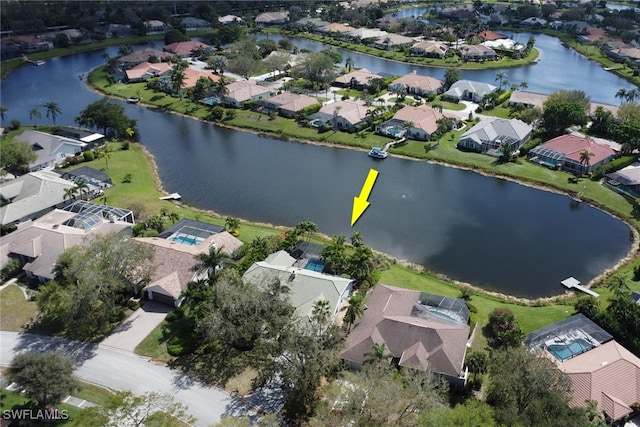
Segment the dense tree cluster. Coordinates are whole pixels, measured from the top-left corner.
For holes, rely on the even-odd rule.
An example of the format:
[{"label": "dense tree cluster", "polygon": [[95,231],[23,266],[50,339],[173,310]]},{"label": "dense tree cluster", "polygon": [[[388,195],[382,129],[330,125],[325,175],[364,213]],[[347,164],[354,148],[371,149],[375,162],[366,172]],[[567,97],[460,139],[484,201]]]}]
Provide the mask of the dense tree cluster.
[{"label": "dense tree cluster", "polygon": [[128,117],[125,113],[124,109],[121,105],[104,98],[91,104],[85,108],[75,120],[81,126],[102,130],[105,135],[123,139],[129,139],[136,136],[138,132],[136,127],[137,121]]},{"label": "dense tree cluster", "polygon": [[0,141],[0,176],[4,176],[8,173],[18,176],[29,172],[29,164],[37,159],[37,155],[31,148],[29,143],[11,138],[3,137]]}]

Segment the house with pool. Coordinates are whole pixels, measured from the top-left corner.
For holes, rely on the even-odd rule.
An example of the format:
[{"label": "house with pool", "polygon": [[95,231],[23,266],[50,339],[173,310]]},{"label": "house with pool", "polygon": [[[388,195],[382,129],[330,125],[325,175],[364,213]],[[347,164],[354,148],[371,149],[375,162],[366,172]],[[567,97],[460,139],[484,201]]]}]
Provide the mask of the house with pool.
[{"label": "house with pool", "polygon": [[220,248],[226,255],[231,255],[242,247],[242,242],[219,226],[199,221],[188,219],[183,219],[156,237],[146,238],[133,238],[138,242],[152,246],[154,250],[154,256],[150,262],[155,268],[149,281],[143,289],[144,296],[149,299],[177,307],[181,305],[184,299],[182,294],[189,282],[206,276],[206,274],[200,274],[193,270],[198,264],[196,255],[209,252],[213,248]]},{"label": "house with pool", "polygon": [[340,87],[351,88],[361,90],[365,89],[369,87],[369,82],[373,79],[377,79],[384,78],[380,75],[372,72],[364,68],[341,75],[335,79],[334,85]]},{"label": "house with pool", "polygon": [[[589,173],[599,166],[608,163],[617,157],[618,153],[610,146],[605,144],[600,144],[589,138],[571,134],[566,134],[549,140],[534,148],[528,154],[528,158],[531,162],[552,168],[559,169],[575,174],[585,174]],[[585,156],[583,153],[588,153],[588,162]]]},{"label": "house with pool", "polygon": [[484,118],[461,136],[458,145],[460,149],[485,153],[492,155],[500,155],[499,149],[504,143],[508,143],[511,148],[512,153],[516,152],[530,137],[533,130],[532,126],[517,119]]},{"label": "house with pool", "polygon": [[446,378],[451,384],[464,385],[468,377],[468,370],[463,366],[469,342],[469,310],[463,300],[385,285],[377,284],[366,300],[365,311],[348,336],[341,357],[351,369],[360,369],[375,345],[383,345],[392,356],[391,363],[397,366],[414,369],[427,369]]},{"label": "house with pool", "polygon": [[325,124],[330,124],[335,130],[343,130],[353,132],[363,128],[366,124],[367,112],[373,108],[367,106],[365,102],[361,100],[342,100],[324,105],[318,112],[310,115],[307,118],[314,127],[319,127]]},{"label": "house with pool", "polygon": [[638,412],[636,406],[640,400],[640,359],[613,339],[611,335],[582,314],[577,314],[568,318],[530,333],[526,340],[526,349],[531,352],[538,352],[541,357],[547,357],[571,380],[572,386],[570,406],[586,408],[591,400],[596,401],[598,409],[604,413],[608,421],[615,422]]},{"label": "house with pool", "polygon": [[442,90],[444,85],[444,81],[428,76],[419,75],[415,70],[413,72],[405,75],[391,82],[388,86],[389,92],[396,93],[401,93],[403,90],[406,94],[423,96],[431,94],[436,94]]},{"label": "house with pool", "polygon": [[268,286],[278,281],[283,285],[288,287],[290,291],[288,296],[291,304],[295,307],[295,314],[303,324],[311,318],[315,302],[323,300],[328,301],[330,305],[331,319],[334,319],[347,300],[352,290],[352,279],[330,275],[322,273],[323,267],[322,261],[318,257],[310,258],[302,256],[297,259],[285,251],[279,251],[270,255],[263,261],[254,263],[243,275],[243,281],[255,286]]},{"label": "house with pool", "polygon": [[483,98],[491,93],[498,91],[499,88],[493,85],[487,83],[468,80],[457,80],[443,95],[443,99],[448,100],[452,100],[456,102],[461,101],[472,101],[477,103],[481,102]]},{"label": "house with pool", "polygon": [[439,120],[446,118],[452,119],[451,123],[453,127],[460,121],[459,117],[452,114],[443,113],[425,104],[416,106],[406,106],[397,111],[392,119],[386,121],[375,127],[377,133],[395,138],[405,137],[416,140],[425,141],[430,139],[432,135],[438,131]]}]

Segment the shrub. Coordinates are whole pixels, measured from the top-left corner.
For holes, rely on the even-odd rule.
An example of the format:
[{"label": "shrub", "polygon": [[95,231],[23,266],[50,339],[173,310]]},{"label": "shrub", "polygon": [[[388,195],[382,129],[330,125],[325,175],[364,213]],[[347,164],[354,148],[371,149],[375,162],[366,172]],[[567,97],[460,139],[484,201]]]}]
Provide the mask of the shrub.
[{"label": "shrub", "polygon": [[140,304],[138,301],[131,299],[130,298],[127,302],[127,306],[129,310],[135,311],[140,308]]},{"label": "shrub", "polygon": [[176,308],[168,313],[165,319],[168,322],[172,322],[179,319],[183,317],[183,312],[180,308]]},{"label": "shrub", "polygon": [[83,157],[85,162],[93,161],[95,158],[95,154],[93,150],[88,150],[83,153]]},{"label": "shrub", "polygon": [[21,267],[20,261],[17,259],[12,259],[7,262],[4,268],[0,271],[0,281],[4,281],[11,277],[20,271]]},{"label": "shrub", "polygon": [[118,308],[117,310],[112,317],[111,316],[110,322],[118,322],[124,320],[126,316],[125,310],[122,308]]},{"label": "shrub", "polygon": [[16,119],[12,119],[10,123],[10,130],[16,130],[20,128],[21,124],[21,122],[20,121]]},{"label": "shrub", "polygon": [[130,149],[130,142],[128,141],[123,141],[121,144],[121,150],[126,151]]},{"label": "shrub", "polygon": [[167,351],[170,355],[175,357],[187,354],[192,350],[193,345],[193,341],[189,335],[176,335],[167,340]]},{"label": "shrub", "polygon": [[143,222],[142,222],[134,225],[132,229],[132,233],[134,237],[137,237],[142,235],[146,229],[146,224]]}]

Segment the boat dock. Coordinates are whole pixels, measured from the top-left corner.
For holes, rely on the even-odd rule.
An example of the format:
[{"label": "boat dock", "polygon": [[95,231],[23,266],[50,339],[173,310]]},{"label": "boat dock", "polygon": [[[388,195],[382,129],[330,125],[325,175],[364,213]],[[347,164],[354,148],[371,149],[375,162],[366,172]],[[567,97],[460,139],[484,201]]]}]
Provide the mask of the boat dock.
[{"label": "boat dock", "polygon": [[562,285],[569,289],[576,289],[594,297],[599,297],[599,294],[583,286],[581,286],[579,281],[573,277],[569,277],[561,282]]},{"label": "boat dock", "polygon": [[179,200],[181,199],[181,195],[178,193],[173,193],[166,196],[159,197],[159,199],[164,200]]},{"label": "boat dock", "polygon": [[406,139],[407,138],[403,137],[400,139],[391,141],[385,145],[382,151],[386,153],[387,151],[395,145],[398,144],[400,144],[406,141]]}]

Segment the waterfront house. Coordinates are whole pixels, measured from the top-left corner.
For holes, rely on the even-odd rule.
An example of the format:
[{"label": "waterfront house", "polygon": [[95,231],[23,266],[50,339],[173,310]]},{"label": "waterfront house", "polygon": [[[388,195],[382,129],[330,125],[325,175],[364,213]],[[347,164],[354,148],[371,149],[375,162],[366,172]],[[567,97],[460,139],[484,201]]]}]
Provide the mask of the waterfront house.
[{"label": "waterfront house", "polygon": [[418,75],[415,69],[413,72],[405,75],[391,82],[388,87],[389,92],[396,93],[400,93],[404,89],[407,94],[424,96],[430,94],[435,94],[439,92],[443,89],[444,83],[443,81],[429,76]]},{"label": "waterfront house", "polygon": [[[568,172],[580,175],[589,173],[594,169],[609,162],[617,157],[618,153],[608,145],[597,143],[589,138],[569,134],[560,136],[545,142],[531,150],[528,154],[529,161],[550,167],[564,170]],[[589,152],[588,160],[583,156],[582,152]]]},{"label": "waterfront house", "polygon": [[143,62],[125,71],[126,81],[129,83],[133,83],[147,81],[152,78],[165,76],[171,74],[173,70],[171,64],[166,62],[156,63]]},{"label": "waterfront house", "polygon": [[164,33],[171,29],[171,26],[159,20],[147,20],[149,21],[144,21],[143,23],[147,31],[147,33]]},{"label": "waterfront house", "polygon": [[198,41],[186,41],[182,42],[177,42],[169,44],[164,46],[164,50],[171,53],[181,57],[189,57],[193,55],[193,52],[201,49],[205,54],[211,54],[215,49],[213,47]]},{"label": "waterfront house", "polygon": [[412,38],[408,37],[397,34],[391,33],[387,34],[379,37],[373,41],[372,45],[377,48],[382,49],[388,50],[392,48],[405,46],[412,45],[416,41]]},{"label": "waterfront house", "polygon": [[586,408],[590,401],[596,401],[598,411],[604,413],[605,417],[613,422],[621,420],[635,412],[634,407],[640,400],[640,359],[614,340],[612,336],[583,315],[578,314],[530,333],[527,337],[526,347],[528,351],[536,352],[542,357],[546,357],[552,361],[558,369],[567,375],[572,384],[570,406]]},{"label": "waterfront house", "polygon": [[513,91],[510,97],[510,105],[512,106],[521,105],[528,108],[533,108],[535,107],[542,108],[544,103],[547,99],[547,95],[537,93],[521,91]]},{"label": "waterfront house", "polygon": [[218,17],[218,22],[223,25],[236,24],[240,24],[240,25],[244,23],[241,17],[239,17],[235,15],[224,15],[226,16]]},{"label": "waterfront house", "polygon": [[44,283],[54,278],[54,268],[58,258],[63,252],[71,247],[82,243],[86,236],[127,231],[134,225],[133,213],[129,210],[94,204],[84,201],[78,201],[63,210],[55,209],[32,221],[27,221],[18,225],[15,231],[3,237],[0,246],[0,268],[4,268],[11,259],[18,259],[22,269],[26,274],[28,278]]},{"label": "waterfront house", "polygon": [[499,50],[513,52],[521,52],[525,50],[525,46],[519,43],[514,40],[507,38],[496,40],[491,40],[483,42],[481,45],[495,50]]},{"label": "waterfront house", "polygon": [[268,112],[276,112],[280,115],[287,118],[295,118],[296,114],[302,110],[313,105],[319,105],[320,103],[317,98],[302,94],[298,94],[290,92],[284,92],[264,100],[260,101],[264,108]]},{"label": "waterfront house", "polygon": [[168,61],[173,55],[171,52],[165,52],[151,48],[146,48],[134,51],[127,55],[123,56],[118,59],[118,63],[124,68],[128,68],[144,62],[157,63],[163,61]]},{"label": "waterfront house", "polygon": [[483,40],[484,41],[493,41],[503,39],[505,38],[505,36],[499,33],[495,32],[491,30],[484,30],[474,35]]},{"label": "waterfront house", "polygon": [[414,55],[420,55],[428,57],[439,58],[444,58],[449,48],[447,44],[443,42],[437,41],[422,41],[411,46],[411,53]]},{"label": "waterfront house", "polygon": [[22,36],[11,36],[12,41],[19,46],[22,52],[29,53],[44,51],[48,51],[52,45],[48,41],[32,36],[24,35]]},{"label": "waterfront house", "polygon": [[235,81],[226,85],[227,91],[222,101],[235,107],[240,107],[244,102],[264,100],[276,95],[274,89],[269,87],[256,84],[256,82],[252,80],[246,81]]},{"label": "waterfront house", "polygon": [[281,25],[286,23],[289,21],[289,17],[286,14],[278,12],[266,12],[258,15],[255,19],[255,23],[261,25]]},{"label": "waterfront house", "polygon": [[385,37],[389,34],[385,31],[383,31],[378,28],[353,28],[345,34],[357,41],[361,41],[365,43],[369,43],[374,41],[376,39]]},{"label": "waterfront house", "polygon": [[341,75],[335,79],[334,84],[335,86],[352,88],[360,90],[367,88],[371,79],[383,78],[378,74],[371,72],[365,68],[364,68]]},{"label": "waterfront house", "polygon": [[181,22],[188,30],[192,30],[206,28],[211,28],[212,26],[211,22],[203,19],[192,17],[186,17],[182,18]]},{"label": "waterfront house", "polygon": [[490,47],[482,45],[467,45],[459,49],[459,54],[461,59],[465,61],[478,61],[493,60],[497,59],[497,54],[494,49]]},{"label": "waterfront house", "polygon": [[31,148],[32,152],[36,154],[37,158],[33,162],[29,163],[29,171],[35,171],[52,167],[56,164],[61,162],[68,157],[72,157],[80,154],[87,148],[88,144],[79,140],[34,130],[26,130],[14,138],[18,141],[27,142]]},{"label": "waterfront house", "polygon": [[548,21],[542,18],[536,17],[530,17],[526,19],[525,19],[520,22],[520,24],[527,27],[540,28],[546,26],[548,23]]},{"label": "waterfront house", "polygon": [[493,92],[497,92],[499,88],[493,85],[487,83],[468,80],[458,80],[443,94],[443,98],[447,99],[472,101],[477,103],[481,102],[483,98]]},{"label": "waterfront house", "polygon": [[617,171],[605,175],[605,185],[608,187],[621,194],[634,199],[640,198],[640,163],[636,162]]},{"label": "waterfront house", "polygon": [[184,68],[184,79],[182,87],[183,89],[195,87],[198,80],[202,77],[208,79],[211,83],[215,83],[220,82],[221,78],[218,74],[214,74],[209,70],[196,70],[189,68]]},{"label": "waterfront house", "polygon": [[509,144],[512,152],[515,152],[530,138],[533,127],[517,119],[488,118],[484,118],[461,136],[458,145],[460,149],[492,154],[499,150],[500,146],[505,143]]},{"label": "waterfront house", "polygon": [[348,33],[353,30],[353,27],[344,24],[338,23],[331,23],[319,28],[318,31],[322,33],[331,33],[344,34]]},{"label": "waterfront house", "polygon": [[376,132],[385,135],[395,138],[406,137],[411,139],[425,141],[430,139],[432,134],[438,131],[438,120],[445,118],[451,118],[454,126],[460,120],[457,116],[450,114],[440,112],[427,105],[421,105],[417,106],[405,106],[396,112],[393,118],[382,123],[376,127]]},{"label": "waterfront house", "polygon": [[330,124],[336,130],[356,131],[360,129],[366,124],[367,112],[371,110],[371,107],[367,106],[362,100],[341,100],[322,106],[318,113],[313,114],[307,118],[312,121],[319,121]]},{"label": "waterfront house", "polygon": [[346,278],[324,274],[320,272],[296,266],[296,259],[283,250],[270,255],[263,261],[254,263],[243,275],[243,279],[246,283],[256,286],[268,286],[278,281],[289,289],[288,297],[290,302],[295,308],[295,314],[302,321],[308,321],[312,316],[314,304],[318,301],[324,300],[329,302],[331,317],[332,321],[345,303],[352,290],[352,280]]},{"label": "waterfront house", "polygon": [[359,369],[367,359],[375,344],[383,345],[392,356],[391,363],[405,368],[426,369],[443,376],[453,384],[464,385],[468,376],[464,363],[469,335],[469,311],[463,300],[380,284],[377,284],[365,301],[366,310],[346,339],[345,348],[341,353],[341,357],[351,369]]}]

